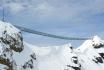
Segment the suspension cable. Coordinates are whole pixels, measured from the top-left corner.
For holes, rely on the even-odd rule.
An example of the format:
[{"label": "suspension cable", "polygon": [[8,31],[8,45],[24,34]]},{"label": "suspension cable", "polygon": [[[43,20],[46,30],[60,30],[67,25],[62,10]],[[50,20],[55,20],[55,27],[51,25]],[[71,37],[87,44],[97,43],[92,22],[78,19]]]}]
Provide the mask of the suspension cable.
[{"label": "suspension cable", "polygon": [[3,6],[2,9],[2,21],[5,22],[5,10]]}]

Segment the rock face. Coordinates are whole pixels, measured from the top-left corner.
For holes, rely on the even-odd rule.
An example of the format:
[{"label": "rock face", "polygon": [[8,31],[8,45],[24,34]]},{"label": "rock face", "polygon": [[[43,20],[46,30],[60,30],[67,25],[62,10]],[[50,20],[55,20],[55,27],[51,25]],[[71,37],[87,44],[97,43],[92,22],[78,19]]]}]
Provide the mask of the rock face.
[{"label": "rock face", "polygon": [[77,50],[78,52],[78,49],[80,53],[78,53],[79,63],[81,64],[82,68],[82,70],[93,70],[91,69],[96,70],[104,70],[104,41],[102,40],[97,36],[95,36],[92,40],[88,40],[83,43],[82,46],[80,46]]},{"label": "rock face", "polygon": [[61,46],[43,47],[39,47],[32,45],[29,44],[23,41],[23,38],[21,33],[20,30],[19,30],[10,24],[5,22],[0,21],[0,70],[104,70],[104,41],[102,40],[97,36],[95,36],[91,39],[84,42],[81,46],[77,48],[73,48],[70,44],[68,44]]},{"label": "rock face", "polygon": [[[66,66],[70,67],[69,68],[65,70],[104,70],[104,41],[99,38],[98,36],[93,36],[95,37],[91,40],[88,40],[84,42],[81,46],[76,49],[73,50],[75,51],[71,52],[76,54],[76,56],[71,57],[72,63]],[[75,65],[72,65],[73,62]],[[73,69],[70,69],[71,68]]]},{"label": "rock face", "polygon": [[[24,70],[22,69],[26,70],[28,68],[33,69],[35,64],[34,63],[36,59],[35,52],[34,54],[31,50],[30,51],[28,47],[23,44],[23,40],[22,35],[20,31],[10,24],[8,23],[0,22],[0,70],[18,70],[16,69],[21,70],[21,69]],[[27,57],[28,58],[24,59],[25,57],[25,55],[27,55]],[[26,50],[27,51],[29,51],[28,54],[26,54]],[[21,61],[25,60],[22,63],[19,61],[23,60]]]}]

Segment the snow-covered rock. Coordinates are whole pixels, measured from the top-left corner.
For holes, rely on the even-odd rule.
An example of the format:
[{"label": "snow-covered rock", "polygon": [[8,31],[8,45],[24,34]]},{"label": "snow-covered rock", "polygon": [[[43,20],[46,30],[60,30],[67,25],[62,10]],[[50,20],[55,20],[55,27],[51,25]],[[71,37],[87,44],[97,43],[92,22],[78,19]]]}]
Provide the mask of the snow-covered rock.
[{"label": "snow-covered rock", "polygon": [[76,49],[76,51],[79,51],[81,53],[78,53],[79,62],[81,65],[82,70],[104,70],[104,41],[99,38],[98,36],[94,36],[92,40],[88,40],[84,42],[81,46]]},{"label": "snow-covered rock", "polygon": [[19,30],[9,23],[4,22],[0,21],[0,70],[33,70],[35,69],[36,59],[35,53],[27,46],[23,42],[22,34],[21,34],[20,30]]},{"label": "snow-covered rock", "polygon": [[32,46],[32,45],[30,46],[34,52],[36,52],[37,59],[38,61],[38,65],[37,65],[39,70],[104,70],[104,41],[99,38],[98,36],[94,36],[93,38],[85,41],[81,46],[77,48],[73,48],[71,45],[67,44],[62,46],[58,46],[44,47],[40,47]]}]

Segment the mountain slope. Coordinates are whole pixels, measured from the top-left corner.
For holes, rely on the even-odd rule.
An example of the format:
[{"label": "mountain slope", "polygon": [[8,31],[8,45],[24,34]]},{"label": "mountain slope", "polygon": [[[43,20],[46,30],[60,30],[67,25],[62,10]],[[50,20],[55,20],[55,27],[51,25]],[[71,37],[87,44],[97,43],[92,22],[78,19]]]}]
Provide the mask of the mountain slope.
[{"label": "mountain slope", "polygon": [[38,69],[41,70],[104,70],[104,41],[99,38],[98,36],[94,36],[93,38],[84,42],[81,46],[77,48],[73,48],[72,46],[67,44],[67,45],[60,46],[44,47],[39,47],[33,46],[28,44],[28,46],[30,46],[34,52],[35,52],[38,59]]},{"label": "mountain slope", "polygon": [[10,24],[5,22],[0,21],[0,70],[25,70],[23,69],[28,70],[28,69],[30,70],[34,68],[36,59],[35,53],[31,51],[31,49],[24,44],[23,41],[22,35],[20,31],[21,30],[19,30]]},{"label": "mountain slope", "polygon": [[81,46],[76,50],[79,50],[81,52],[77,55],[80,55],[78,57],[80,62],[83,69],[84,70],[93,70],[91,69],[96,70],[104,70],[104,41],[102,40],[97,36],[95,36],[92,40],[88,40],[83,43],[82,46]]}]

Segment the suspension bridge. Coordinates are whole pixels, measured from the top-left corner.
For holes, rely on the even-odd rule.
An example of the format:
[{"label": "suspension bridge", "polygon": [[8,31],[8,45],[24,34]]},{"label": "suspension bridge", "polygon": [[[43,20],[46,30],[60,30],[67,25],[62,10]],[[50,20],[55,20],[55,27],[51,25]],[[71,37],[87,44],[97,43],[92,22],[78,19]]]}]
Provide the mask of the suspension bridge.
[{"label": "suspension bridge", "polygon": [[[60,39],[69,40],[86,40],[91,38],[87,38],[77,37],[69,37],[56,35],[43,32],[34,30],[24,27],[16,25],[13,25],[22,31],[34,34],[48,37]],[[2,21],[5,22],[5,11],[3,7],[2,14]]]},{"label": "suspension bridge", "polygon": [[71,37],[62,36],[51,34],[38,31],[27,28],[21,26],[13,25],[22,31],[34,34],[44,36],[54,38],[67,40],[86,40],[91,38],[83,38]]}]

